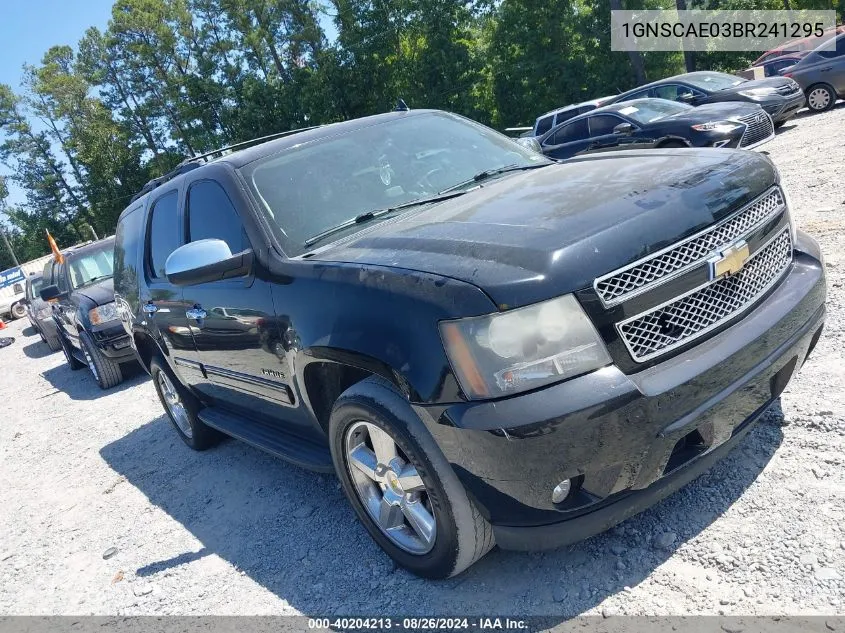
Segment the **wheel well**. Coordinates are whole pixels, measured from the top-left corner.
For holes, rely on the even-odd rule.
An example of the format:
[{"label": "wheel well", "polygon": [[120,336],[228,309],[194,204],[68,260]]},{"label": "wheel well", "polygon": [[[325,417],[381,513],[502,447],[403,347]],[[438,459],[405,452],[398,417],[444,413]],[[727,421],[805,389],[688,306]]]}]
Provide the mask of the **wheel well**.
[{"label": "wheel well", "polygon": [[670,137],[662,140],[655,146],[658,148],[664,147],[668,145],[672,146],[677,145],[688,146],[690,145],[682,140],[682,139],[674,137]]},{"label": "wheel well", "polygon": [[333,405],[337,399],[346,389],[372,375],[372,372],[355,367],[331,362],[313,362],[304,369],[304,386],[313,411],[322,429],[328,434],[329,420]]},{"label": "wheel well", "polygon": [[134,338],[135,344],[139,359],[147,372],[149,372],[152,358],[157,352],[157,346],[150,337],[145,334],[139,333],[135,333]]}]

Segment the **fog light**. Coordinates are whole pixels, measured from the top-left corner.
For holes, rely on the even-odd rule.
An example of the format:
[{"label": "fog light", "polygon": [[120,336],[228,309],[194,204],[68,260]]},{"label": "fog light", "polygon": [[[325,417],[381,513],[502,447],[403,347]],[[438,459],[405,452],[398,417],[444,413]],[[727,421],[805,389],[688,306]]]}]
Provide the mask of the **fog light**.
[{"label": "fog light", "polygon": [[552,495],[552,499],[553,503],[558,504],[565,500],[571,490],[572,484],[570,478],[559,483],[553,490]]}]

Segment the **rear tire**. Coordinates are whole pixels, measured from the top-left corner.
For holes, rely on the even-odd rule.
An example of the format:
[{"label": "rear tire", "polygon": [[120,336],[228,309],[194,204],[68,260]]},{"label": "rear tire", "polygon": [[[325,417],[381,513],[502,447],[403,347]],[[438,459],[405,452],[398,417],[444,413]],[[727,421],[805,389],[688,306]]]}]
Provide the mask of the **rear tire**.
[{"label": "rear tire", "polygon": [[817,113],[827,111],[834,107],[837,97],[835,90],[830,86],[826,84],[816,84],[807,89],[806,93],[807,101],[807,107],[812,111]]},{"label": "rear tire", "polygon": [[120,364],[107,357],[100,351],[87,332],[83,331],[80,334],[80,342],[89,367],[99,387],[104,390],[111,388],[121,383],[123,380]]},{"label": "rear tire", "polygon": [[407,400],[385,379],[373,376],[352,386],[337,399],[330,418],[329,439],[334,465],[344,491],[359,518],[374,540],[399,565],[420,577],[440,579],[459,574],[487,553],[494,545],[492,527],[481,515],[423,423],[409,406]]},{"label": "rear tire", "polygon": [[58,351],[61,347],[61,343],[57,335],[51,335],[49,336],[40,331],[41,337],[47,345],[52,352]]},{"label": "rear tire", "polygon": [[158,357],[154,357],[150,364],[150,371],[156,391],[172,425],[183,442],[194,450],[200,451],[205,450],[219,443],[224,438],[221,433],[205,424],[199,419],[198,414],[203,407],[199,400],[182,385],[165,362]]}]

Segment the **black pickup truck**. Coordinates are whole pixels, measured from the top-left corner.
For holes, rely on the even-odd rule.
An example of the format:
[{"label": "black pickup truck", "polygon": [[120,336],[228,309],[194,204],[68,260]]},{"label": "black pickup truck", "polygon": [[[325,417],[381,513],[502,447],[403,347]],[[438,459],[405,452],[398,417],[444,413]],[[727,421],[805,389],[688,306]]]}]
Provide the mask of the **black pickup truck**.
[{"label": "black pickup truck", "polygon": [[739,442],[804,363],[821,335],[825,313],[825,279],[821,253],[812,238],[795,229],[778,172],[767,157],[748,151],[697,149],[612,152],[556,163],[478,124],[453,114],[423,110],[385,114],[258,140],[193,159],[144,189],[119,218],[115,248],[115,293],[124,327],[180,437],[193,449],[205,449],[226,433],[309,469],[334,472],[370,536],[399,564],[419,575],[442,578],[459,573],[496,545],[512,549],[554,548],[597,533],[656,502],[700,474]]},{"label": "black pickup truck", "polygon": [[122,327],[115,308],[112,273],[113,263],[114,236],[62,252],[63,262],[52,259],[45,264],[40,295],[43,300],[51,302],[58,340],[70,368],[76,370],[87,366],[101,389],[112,388],[123,381],[122,364],[135,362],[135,356],[128,337]]}]

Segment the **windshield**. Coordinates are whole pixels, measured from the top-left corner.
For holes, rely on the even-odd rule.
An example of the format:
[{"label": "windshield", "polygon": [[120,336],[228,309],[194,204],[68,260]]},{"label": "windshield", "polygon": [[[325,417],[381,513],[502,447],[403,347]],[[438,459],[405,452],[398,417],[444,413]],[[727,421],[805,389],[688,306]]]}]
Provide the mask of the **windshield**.
[{"label": "windshield", "polygon": [[36,299],[40,297],[40,291],[44,285],[44,281],[42,276],[37,278],[33,278],[30,283],[30,294],[29,299],[32,300]]},{"label": "windshield", "polygon": [[635,101],[625,107],[618,110],[619,113],[626,116],[638,124],[646,124],[666,117],[693,109],[691,105],[663,99],[647,99],[649,100]]},{"label": "windshield", "polygon": [[[402,117],[323,139],[258,160],[241,169],[246,180],[253,189],[279,235],[288,256],[303,254],[308,239],[357,216],[436,195],[461,183],[471,186],[473,177],[483,171],[512,166],[516,168],[551,163],[541,155],[492,130],[456,115],[436,112]],[[346,232],[360,230],[361,225],[353,224]]]},{"label": "windshield", "polygon": [[701,89],[711,92],[722,90],[733,87],[747,81],[737,76],[724,73],[714,72],[703,72],[692,75],[684,76],[683,81]]},{"label": "windshield", "polygon": [[74,257],[68,263],[71,284],[74,289],[111,277],[113,273],[113,254],[114,246],[113,242],[103,245],[100,249],[88,251],[83,254]]}]

